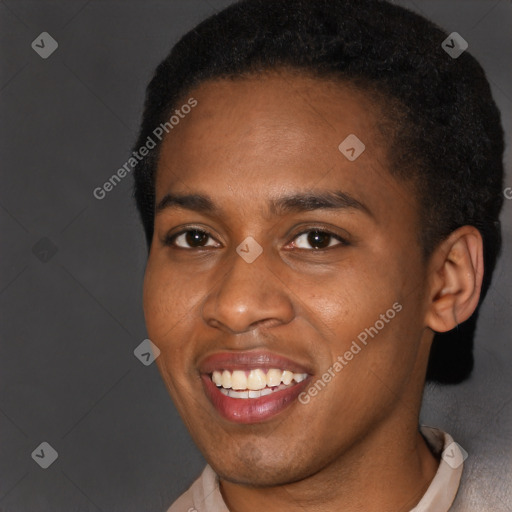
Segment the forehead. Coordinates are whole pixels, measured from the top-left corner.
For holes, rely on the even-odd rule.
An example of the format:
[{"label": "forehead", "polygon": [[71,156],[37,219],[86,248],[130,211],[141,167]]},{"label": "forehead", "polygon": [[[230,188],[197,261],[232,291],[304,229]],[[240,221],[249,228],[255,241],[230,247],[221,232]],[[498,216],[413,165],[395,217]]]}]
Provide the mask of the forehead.
[{"label": "forehead", "polygon": [[363,201],[369,196],[388,191],[411,202],[410,194],[390,176],[387,164],[388,141],[384,140],[379,127],[383,117],[378,104],[367,94],[347,84],[288,73],[267,73],[262,75],[233,79],[225,79],[206,82],[190,92],[188,97],[193,97],[198,103],[165,138],[161,150],[156,183],[157,201],[168,192],[199,193],[215,189],[220,202],[237,191],[244,191],[244,200],[257,200],[256,190],[273,195],[291,187],[304,191],[319,187],[345,190]]},{"label": "forehead", "polygon": [[[377,104],[367,95],[347,84],[318,79],[293,73],[276,72],[244,78],[217,80],[204,83],[190,93],[199,104],[166,137],[166,147],[180,152],[173,155],[193,162],[207,155],[210,161],[219,153],[226,159],[225,150],[230,148],[229,155],[250,155],[256,152],[261,157],[263,152],[275,150],[272,158],[278,159],[281,154],[285,159],[292,155],[315,158],[328,149],[329,153],[322,160],[331,160],[337,153],[339,143],[352,133],[370,143],[378,134],[377,126],[381,117]],[[385,155],[379,144],[371,144],[372,153],[380,159]]]}]

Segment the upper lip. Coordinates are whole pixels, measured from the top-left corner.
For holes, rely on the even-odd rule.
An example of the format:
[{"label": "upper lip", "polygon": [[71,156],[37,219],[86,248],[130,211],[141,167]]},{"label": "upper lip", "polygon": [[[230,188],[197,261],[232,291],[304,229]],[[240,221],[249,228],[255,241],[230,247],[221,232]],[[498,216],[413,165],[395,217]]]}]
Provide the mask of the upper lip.
[{"label": "upper lip", "polygon": [[267,369],[275,368],[279,369],[292,371],[294,373],[311,373],[308,368],[284,356],[268,351],[259,350],[255,351],[244,351],[222,352],[215,353],[202,359],[199,365],[199,372],[205,374],[209,374],[216,370],[226,370],[231,371],[238,370]]}]

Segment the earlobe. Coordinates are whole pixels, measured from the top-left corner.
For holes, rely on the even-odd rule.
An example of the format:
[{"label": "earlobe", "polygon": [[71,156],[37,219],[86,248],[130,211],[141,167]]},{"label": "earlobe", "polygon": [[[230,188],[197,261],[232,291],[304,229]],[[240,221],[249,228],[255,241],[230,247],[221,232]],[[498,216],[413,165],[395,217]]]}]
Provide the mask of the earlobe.
[{"label": "earlobe", "polygon": [[434,252],[430,260],[429,275],[429,303],[427,312],[426,325],[436,332],[447,332],[466,320],[472,315],[478,305],[482,283],[484,269],[483,254],[483,241],[480,233],[474,226],[464,226],[454,231]]}]

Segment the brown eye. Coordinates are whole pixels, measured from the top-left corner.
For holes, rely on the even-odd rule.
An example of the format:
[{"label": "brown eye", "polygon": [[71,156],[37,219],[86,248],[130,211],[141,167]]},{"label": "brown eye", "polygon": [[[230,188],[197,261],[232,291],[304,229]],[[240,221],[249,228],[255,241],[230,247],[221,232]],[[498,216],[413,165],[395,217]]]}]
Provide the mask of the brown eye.
[{"label": "brown eye", "polygon": [[197,230],[192,230],[194,231],[189,231],[185,233],[185,239],[188,244],[193,247],[200,246],[204,246],[206,243],[209,237],[205,232]]},{"label": "brown eye", "polygon": [[[195,229],[191,229],[171,236],[166,240],[165,244],[175,246],[184,249],[189,249],[215,246],[215,243],[210,235],[206,231]],[[208,243],[210,239],[213,243]]]},{"label": "brown eye", "polygon": [[307,240],[310,245],[315,248],[324,248],[329,246],[332,237],[329,234],[321,232],[313,231],[308,234]]},{"label": "brown eye", "polygon": [[298,248],[303,249],[309,249],[318,250],[340,245],[349,245],[343,239],[336,235],[327,231],[317,230],[309,230],[298,235],[295,239],[294,245]]}]

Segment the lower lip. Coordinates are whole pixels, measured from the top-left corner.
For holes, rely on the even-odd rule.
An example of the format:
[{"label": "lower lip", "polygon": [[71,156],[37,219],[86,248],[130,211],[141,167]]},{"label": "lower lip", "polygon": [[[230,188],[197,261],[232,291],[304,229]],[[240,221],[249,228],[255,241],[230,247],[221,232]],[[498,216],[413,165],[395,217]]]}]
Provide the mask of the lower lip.
[{"label": "lower lip", "polygon": [[230,397],[221,393],[219,389],[212,381],[210,375],[201,375],[206,394],[216,409],[224,418],[233,422],[246,424],[262,422],[275,416],[291,405],[306,386],[309,379],[303,381],[288,388],[257,398],[240,399]]}]

